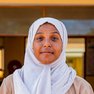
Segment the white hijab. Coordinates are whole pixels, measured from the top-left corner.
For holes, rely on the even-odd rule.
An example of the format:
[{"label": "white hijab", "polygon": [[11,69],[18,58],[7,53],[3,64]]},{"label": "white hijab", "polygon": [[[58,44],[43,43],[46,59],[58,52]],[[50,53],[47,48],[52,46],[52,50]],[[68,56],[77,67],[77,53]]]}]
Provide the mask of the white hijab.
[{"label": "white hijab", "polygon": [[[29,32],[27,45],[26,50],[24,64],[22,68],[23,69],[16,70],[13,75],[13,79],[14,85],[15,94],[65,94],[69,89],[73,83],[76,76],[76,73],[72,68],[68,67],[65,61],[66,61],[66,54],[65,52],[67,44],[67,32],[65,27],[63,23],[60,21],[56,19],[47,17],[48,18],[41,18],[35,21],[31,26]],[[47,22],[52,24],[56,27],[60,34],[62,39],[63,46],[61,54],[57,60],[50,64],[46,65],[42,64],[38,61],[34,55],[33,50],[32,48],[35,35],[40,25],[41,25]]]}]

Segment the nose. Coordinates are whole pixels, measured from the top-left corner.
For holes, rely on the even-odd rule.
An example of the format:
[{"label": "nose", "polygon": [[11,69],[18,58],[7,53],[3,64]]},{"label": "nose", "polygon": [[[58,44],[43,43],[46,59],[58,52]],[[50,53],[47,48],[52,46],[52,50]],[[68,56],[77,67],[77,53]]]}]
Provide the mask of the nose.
[{"label": "nose", "polygon": [[51,47],[51,44],[49,40],[45,40],[44,45],[44,47]]}]

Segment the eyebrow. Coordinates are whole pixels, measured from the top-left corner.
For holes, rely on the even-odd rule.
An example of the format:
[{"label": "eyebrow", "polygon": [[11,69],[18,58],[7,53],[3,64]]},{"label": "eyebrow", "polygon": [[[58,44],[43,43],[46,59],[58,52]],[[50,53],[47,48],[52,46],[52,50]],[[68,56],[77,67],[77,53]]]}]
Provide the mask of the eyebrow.
[{"label": "eyebrow", "polygon": [[[45,34],[42,32],[38,32],[35,34]],[[51,32],[52,35],[53,33],[56,34],[54,33],[59,34],[59,32],[58,32]]]}]

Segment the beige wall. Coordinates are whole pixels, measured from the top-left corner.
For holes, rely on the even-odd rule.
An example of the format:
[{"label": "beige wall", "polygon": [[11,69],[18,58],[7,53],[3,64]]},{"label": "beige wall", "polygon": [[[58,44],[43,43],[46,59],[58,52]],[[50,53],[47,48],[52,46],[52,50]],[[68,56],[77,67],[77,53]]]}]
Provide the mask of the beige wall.
[{"label": "beige wall", "polygon": [[5,57],[5,76],[9,75],[8,74],[7,66],[9,62],[10,61],[14,59],[18,60],[22,63],[23,63],[24,55],[24,37],[8,37],[4,38],[4,43],[5,55],[4,53]]}]

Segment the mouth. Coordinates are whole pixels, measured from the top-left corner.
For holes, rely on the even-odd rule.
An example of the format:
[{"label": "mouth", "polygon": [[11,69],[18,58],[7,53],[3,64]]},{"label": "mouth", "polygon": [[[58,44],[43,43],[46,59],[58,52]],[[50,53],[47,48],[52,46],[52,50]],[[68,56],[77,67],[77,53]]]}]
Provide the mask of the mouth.
[{"label": "mouth", "polygon": [[45,53],[50,54],[54,54],[54,52],[40,52],[40,54],[47,54]]}]

